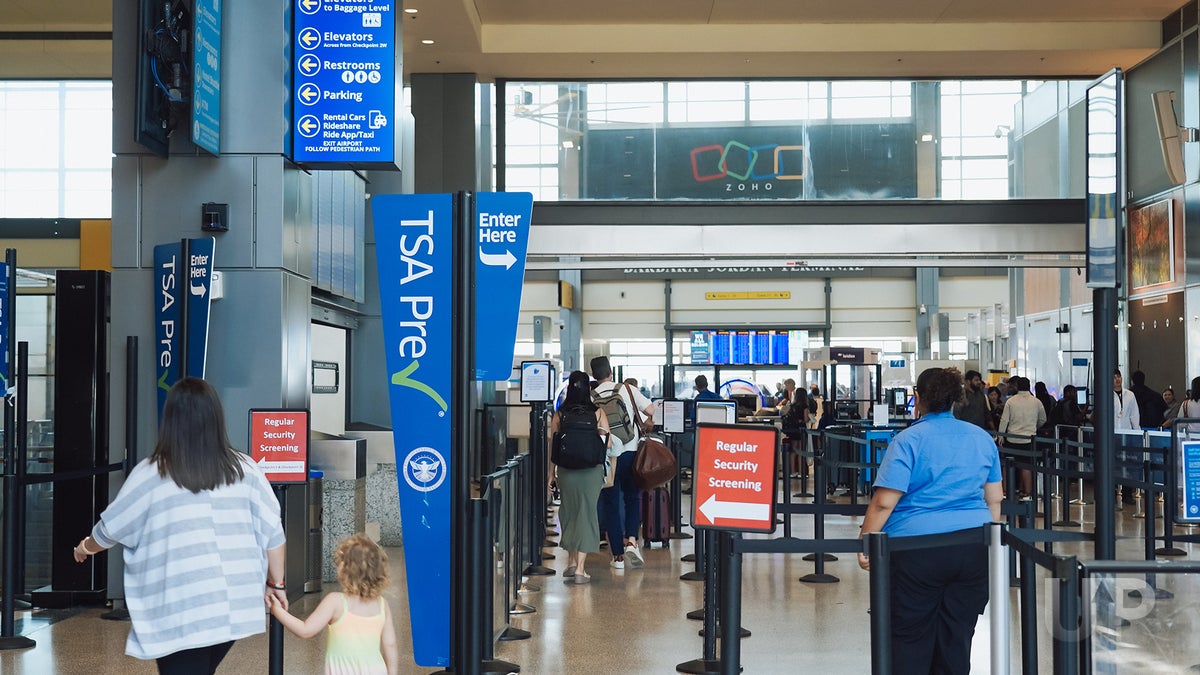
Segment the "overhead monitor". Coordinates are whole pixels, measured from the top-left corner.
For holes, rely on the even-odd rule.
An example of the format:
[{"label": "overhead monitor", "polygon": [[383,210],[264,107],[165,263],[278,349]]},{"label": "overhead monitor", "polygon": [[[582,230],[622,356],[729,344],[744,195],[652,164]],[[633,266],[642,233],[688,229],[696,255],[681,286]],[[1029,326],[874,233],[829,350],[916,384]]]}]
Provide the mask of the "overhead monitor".
[{"label": "overhead monitor", "polygon": [[807,342],[807,331],[747,328],[749,329],[736,329],[695,330],[691,332],[690,353],[692,365],[735,365],[742,366],[765,365],[790,365],[802,358],[802,351]]}]

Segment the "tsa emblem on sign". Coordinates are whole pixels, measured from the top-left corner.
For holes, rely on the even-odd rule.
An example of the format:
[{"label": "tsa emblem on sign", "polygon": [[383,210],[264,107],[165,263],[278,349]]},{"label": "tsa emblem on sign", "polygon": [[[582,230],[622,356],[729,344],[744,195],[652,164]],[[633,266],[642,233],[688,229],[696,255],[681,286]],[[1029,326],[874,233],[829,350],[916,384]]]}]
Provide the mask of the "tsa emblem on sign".
[{"label": "tsa emblem on sign", "polygon": [[447,473],[446,464],[442,455],[432,448],[422,447],[409,452],[401,468],[405,480],[410,487],[419,492],[430,492],[438,488],[444,481]]}]

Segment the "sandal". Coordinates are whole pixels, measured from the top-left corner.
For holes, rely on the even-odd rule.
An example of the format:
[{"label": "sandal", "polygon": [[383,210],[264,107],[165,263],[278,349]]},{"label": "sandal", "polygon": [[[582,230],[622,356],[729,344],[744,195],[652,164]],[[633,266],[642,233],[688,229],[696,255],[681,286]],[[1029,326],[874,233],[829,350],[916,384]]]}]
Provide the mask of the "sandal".
[{"label": "sandal", "polygon": [[575,577],[576,566],[569,566],[564,570],[563,575],[562,573],[563,578],[571,578]]},{"label": "sandal", "polygon": [[574,576],[574,584],[587,584],[591,582],[592,578],[590,574],[584,573],[579,573]]}]

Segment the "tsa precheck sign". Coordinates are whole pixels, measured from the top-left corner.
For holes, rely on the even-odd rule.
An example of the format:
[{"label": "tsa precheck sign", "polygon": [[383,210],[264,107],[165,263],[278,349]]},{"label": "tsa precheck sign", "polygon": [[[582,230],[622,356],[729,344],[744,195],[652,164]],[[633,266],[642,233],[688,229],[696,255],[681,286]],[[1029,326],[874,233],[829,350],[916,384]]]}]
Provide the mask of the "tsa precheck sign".
[{"label": "tsa precheck sign", "polygon": [[295,0],[293,28],[292,158],[296,163],[395,164],[394,124],[396,78],[395,57],[395,5],[391,2],[332,0]]}]

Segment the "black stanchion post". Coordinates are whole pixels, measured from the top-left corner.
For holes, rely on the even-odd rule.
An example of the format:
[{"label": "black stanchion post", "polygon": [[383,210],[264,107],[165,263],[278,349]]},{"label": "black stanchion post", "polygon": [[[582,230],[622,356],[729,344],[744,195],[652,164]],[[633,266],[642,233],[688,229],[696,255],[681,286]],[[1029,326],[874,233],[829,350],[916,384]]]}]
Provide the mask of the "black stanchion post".
[{"label": "black stanchion post", "polygon": [[[269,654],[268,669],[269,675],[284,675],[284,627],[273,615],[269,620],[269,631],[268,635],[269,647]],[[272,487],[280,506],[281,518],[285,533],[287,516],[286,503],[286,485],[273,485]]]},{"label": "black stanchion post", "polygon": [[792,538],[791,497],[791,489],[790,468],[792,464],[793,451],[790,440],[785,436],[781,438],[780,448],[782,457],[783,476],[781,487],[784,507],[782,514],[785,538]]},{"label": "black stanchion post", "polygon": [[[824,508],[826,501],[828,474],[828,468],[825,464],[824,457],[828,456],[828,437],[823,444],[824,451],[820,457],[814,461],[814,474],[816,478],[815,493],[815,503],[817,507],[814,514],[814,539],[818,541],[824,540]],[[824,572],[824,563],[828,560],[836,560],[835,556],[820,552],[805,555],[804,560],[814,560],[814,572],[800,577],[799,581],[807,583],[836,583],[840,581],[838,577]]]},{"label": "black stanchion post", "polygon": [[1186,551],[1174,546],[1174,522],[1178,501],[1177,482],[1178,478],[1177,469],[1177,447],[1178,435],[1177,426],[1172,425],[1171,445],[1165,452],[1164,462],[1166,474],[1164,478],[1164,495],[1165,502],[1162,515],[1163,523],[1163,546],[1156,550],[1157,555],[1176,557],[1186,555]]},{"label": "black stanchion post", "polygon": [[[712,548],[713,536],[712,530],[702,530],[694,540],[695,548],[694,558],[695,566],[693,571],[682,574],[679,578],[685,581],[701,581],[706,580],[706,568],[711,566],[711,558],[706,556]],[[700,618],[694,617],[690,613],[688,618]]]},{"label": "black stanchion post", "polygon": [[542,565],[543,560],[542,545],[544,541],[546,502],[546,481],[548,468],[546,442],[546,403],[534,402],[531,406],[530,420],[531,424],[529,472],[528,489],[528,511],[529,527],[527,539],[528,567],[523,571],[526,576],[547,576],[554,575],[555,571]]},{"label": "black stanchion post", "polygon": [[867,533],[865,543],[870,564],[869,585],[870,621],[872,675],[891,675],[891,665],[890,554],[886,532]]},{"label": "black stanchion post", "polygon": [[1037,588],[1036,563],[1032,558],[1022,555],[1020,559],[1020,586],[1019,591],[1020,605],[1022,674],[1027,675],[1038,675],[1037,620]]},{"label": "black stanchion post", "polygon": [[[124,471],[126,479],[138,461],[137,442],[137,430],[138,362],[137,358],[138,336],[127,336],[126,343],[125,408],[125,421],[124,438],[125,444]],[[129,614],[123,599],[113,598],[113,608],[108,612],[102,614],[100,618],[108,620],[129,620]]]},{"label": "black stanchion post", "polygon": [[1052,529],[1052,509],[1053,505],[1052,498],[1053,489],[1050,468],[1050,446],[1043,442],[1041,446],[1040,463],[1041,492],[1040,499],[1042,506],[1043,520],[1042,518],[1043,529]]},{"label": "black stanchion post", "polygon": [[1076,647],[1080,637],[1081,623],[1079,589],[1079,574],[1076,559],[1073,557],[1056,559],[1055,575],[1058,579],[1057,600],[1052,632],[1052,660],[1054,673],[1074,674],[1078,672],[1078,654]]},{"label": "black stanchion post", "polygon": [[26,534],[28,447],[28,342],[22,341],[17,344],[16,378],[16,425],[14,471],[16,478],[14,521],[14,558],[17,562],[16,577],[14,585],[14,594],[25,594],[26,548],[27,539]]},{"label": "black stanchion post", "polygon": [[720,664],[720,674],[725,675],[736,675],[741,671],[740,656],[741,631],[742,553],[736,546],[741,534],[721,532],[719,536],[720,602],[719,618],[721,647]]},{"label": "black stanchion post", "polygon": [[1054,465],[1056,473],[1059,477],[1060,489],[1060,519],[1051,524],[1057,527],[1081,527],[1080,523],[1071,519],[1070,514],[1070,494],[1072,481],[1067,475],[1067,445],[1062,438],[1058,438],[1055,453],[1057,457]]},{"label": "black stanchion post", "polygon": [[1102,384],[1117,366],[1117,288],[1094,288],[1093,293],[1093,313],[1094,369],[1097,393],[1095,397],[1094,432],[1094,448],[1095,558],[1099,560],[1115,560],[1115,486],[1113,470],[1115,451],[1115,397],[1107,395],[1108,388]]},{"label": "black stanchion post", "polygon": [[[17,531],[25,531],[17,525],[17,518],[23,511],[18,497],[25,494],[25,479],[18,480],[18,473],[24,475],[24,458],[16,459],[13,443],[14,427],[12,406],[4,405],[4,551],[0,551],[4,587],[0,605],[0,650],[22,650],[35,645],[35,641],[18,634],[16,618],[17,579],[24,576],[18,572],[18,567],[24,567],[23,561],[16,556],[24,557],[25,546],[17,542]],[[14,354],[13,336],[17,333],[16,309],[17,281],[17,249],[6,249],[5,254],[7,292],[4,298],[4,308],[8,353],[4,356],[8,364],[7,378],[12,378]]]},{"label": "black stanchion post", "polygon": [[718,575],[719,563],[709,555],[710,550],[715,553],[716,547],[712,542],[719,534],[714,530],[704,529],[699,531],[695,539],[698,549],[697,562],[698,570],[703,567],[704,584],[703,599],[704,604],[702,608],[688,613],[686,618],[704,621],[701,635],[703,639],[702,658],[682,663],[676,666],[676,671],[697,675],[714,675],[721,672],[716,648],[718,617],[720,600],[718,593]]}]

